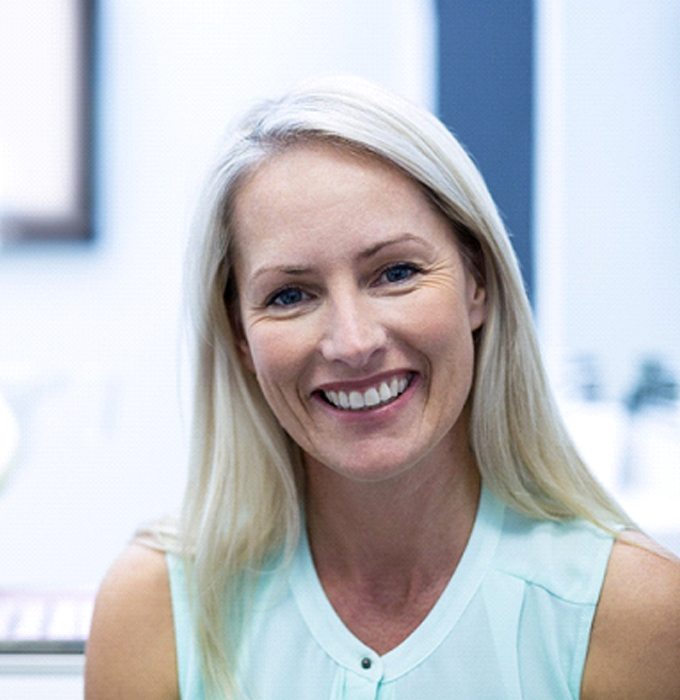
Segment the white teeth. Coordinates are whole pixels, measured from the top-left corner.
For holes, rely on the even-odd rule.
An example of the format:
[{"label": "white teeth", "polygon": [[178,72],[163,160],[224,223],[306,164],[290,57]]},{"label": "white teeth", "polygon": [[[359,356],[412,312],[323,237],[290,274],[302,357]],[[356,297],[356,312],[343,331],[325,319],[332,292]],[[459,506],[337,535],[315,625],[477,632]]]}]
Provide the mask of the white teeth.
[{"label": "white teeth", "polygon": [[374,388],[370,388],[365,392],[364,396],[365,406],[371,407],[379,404],[381,400],[378,391]]},{"label": "white teeth", "polygon": [[360,393],[356,391],[352,391],[349,396],[350,406],[351,409],[359,409],[364,408],[365,405],[363,397]]},{"label": "white teeth", "polygon": [[393,395],[388,385],[383,381],[380,386],[379,393],[379,398],[381,402],[388,401]]},{"label": "white teeth", "polygon": [[362,393],[355,390],[348,393],[341,391],[325,391],[324,394],[326,398],[330,403],[339,408],[353,410],[360,410],[365,408],[369,408],[392,401],[405,391],[409,383],[408,379],[404,377],[394,377],[389,382],[382,382],[377,386],[371,387]]}]

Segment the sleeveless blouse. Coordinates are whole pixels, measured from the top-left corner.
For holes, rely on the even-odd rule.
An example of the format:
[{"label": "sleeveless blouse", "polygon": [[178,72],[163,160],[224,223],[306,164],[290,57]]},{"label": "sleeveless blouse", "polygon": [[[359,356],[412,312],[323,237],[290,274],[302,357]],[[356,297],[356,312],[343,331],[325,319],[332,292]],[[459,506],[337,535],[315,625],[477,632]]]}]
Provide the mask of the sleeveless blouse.
[{"label": "sleeveless blouse", "polygon": [[[237,676],[249,700],[456,700],[572,700],[578,698],[592,623],[612,545],[612,537],[583,521],[556,522],[530,519],[510,509],[483,486],[475,522],[465,552],[440,598],[416,630],[395,648],[381,656],[355,637],[333,610],[317,577],[307,540],[303,537],[290,567],[278,566],[261,575],[237,666]],[[181,700],[204,700],[205,696],[190,613],[182,562],[175,555],[167,555],[174,619]]]}]

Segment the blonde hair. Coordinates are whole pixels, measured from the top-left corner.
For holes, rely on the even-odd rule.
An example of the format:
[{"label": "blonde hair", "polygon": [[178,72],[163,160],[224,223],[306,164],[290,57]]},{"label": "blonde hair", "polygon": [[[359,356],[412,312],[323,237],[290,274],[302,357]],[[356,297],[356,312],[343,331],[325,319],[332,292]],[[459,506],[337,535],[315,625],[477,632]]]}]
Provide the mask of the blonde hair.
[{"label": "blonde hair", "polygon": [[341,78],[306,84],[275,101],[264,102],[250,111],[233,132],[205,195],[197,235],[189,251],[196,337],[195,408],[190,473],[178,536],[190,570],[199,643],[207,688],[222,696],[243,697],[233,676],[238,654],[238,627],[245,618],[241,608],[250,578],[273,551],[291,552],[297,544],[301,525],[301,455],[271,413],[254,377],[241,366],[231,310],[237,294],[231,266],[233,203],[245,178],[269,157],[302,141],[322,140],[380,157],[417,181],[452,223],[466,258],[485,282],[489,314],[476,339],[476,367],[471,399],[471,443],[484,483],[511,507],[537,519],[583,518],[606,528],[632,524],[586,469],[565,430],[551,398],[540,359],[531,313],[515,256],[501,220],[479,172],[456,139],[435,117],[401,98],[357,79]]}]

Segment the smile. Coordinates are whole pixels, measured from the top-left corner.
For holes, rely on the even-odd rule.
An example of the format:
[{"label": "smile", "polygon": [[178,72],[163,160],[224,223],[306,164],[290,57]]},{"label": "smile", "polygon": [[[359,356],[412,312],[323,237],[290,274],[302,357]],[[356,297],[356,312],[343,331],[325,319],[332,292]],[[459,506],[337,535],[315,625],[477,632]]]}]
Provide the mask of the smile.
[{"label": "smile", "polygon": [[383,381],[362,391],[321,391],[324,398],[335,407],[343,410],[358,411],[369,409],[388,404],[397,399],[406,390],[410,383],[411,377],[394,377],[388,381]]}]

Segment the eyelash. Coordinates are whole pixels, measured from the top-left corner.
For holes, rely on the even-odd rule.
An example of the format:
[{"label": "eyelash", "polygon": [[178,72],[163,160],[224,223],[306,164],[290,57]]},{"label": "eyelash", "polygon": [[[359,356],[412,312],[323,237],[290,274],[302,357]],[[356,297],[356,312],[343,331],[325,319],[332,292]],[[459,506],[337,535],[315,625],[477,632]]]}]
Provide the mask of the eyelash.
[{"label": "eyelash", "polygon": [[[296,287],[285,287],[285,288],[278,290],[267,299],[265,305],[268,306],[274,306],[284,308],[296,305],[300,303],[304,300],[302,297],[307,297],[308,295],[302,290]],[[289,303],[280,303],[280,299],[285,295],[292,292],[298,292],[301,298],[296,301]]]},{"label": "eyelash", "polygon": [[390,265],[381,272],[378,278],[379,283],[388,274],[396,270],[406,270],[410,273],[407,276],[394,280],[385,279],[385,283],[390,284],[398,284],[409,280],[414,275],[422,272],[422,268],[415,264],[404,262],[394,264]]},{"label": "eyelash", "polygon": [[[408,280],[414,275],[422,272],[422,268],[412,263],[403,262],[390,265],[381,271],[377,279],[376,284],[399,284]],[[269,307],[273,306],[283,308],[295,306],[308,299],[309,295],[301,289],[297,287],[286,287],[276,291],[265,301],[265,306]],[[409,274],[398,279],[382,279],[396,270],[403,271],[407,271]],[[282,303],[282,298],[286,295],[291,293],[296,293],[300,296],[295,300],[288,303]]]}]

